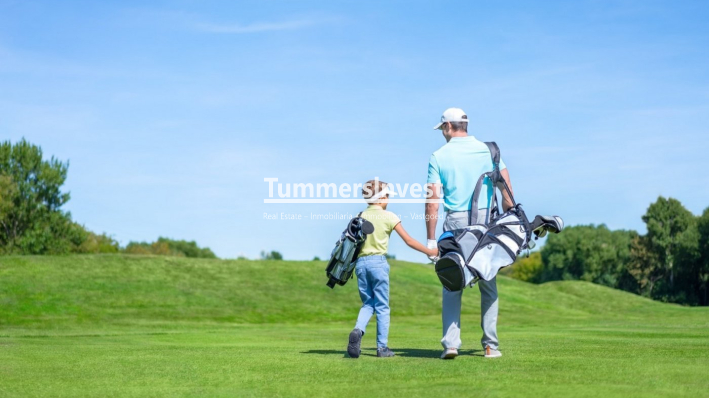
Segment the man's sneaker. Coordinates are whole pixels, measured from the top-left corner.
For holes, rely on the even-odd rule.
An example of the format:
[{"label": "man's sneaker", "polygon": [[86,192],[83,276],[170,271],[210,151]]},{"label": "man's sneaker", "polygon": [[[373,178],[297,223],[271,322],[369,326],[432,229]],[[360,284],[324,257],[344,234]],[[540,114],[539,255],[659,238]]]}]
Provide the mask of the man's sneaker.
[{"label": "man's sneaker", "polygon": [[457,355],[458,357],[458,350],[455,348],[448,348],[446,349],[445,349],[441,356],[441,359],[454,359]]},{"label": "man's sneaker", "polygon": [[395,353],[388,347],[384,347],[382,348],[378,348],[377,351],[377,357],[394,357],[395,355]]},{"label": "man's sneaker", "polygon": [[361,352],[360,348],[361,340],[363,334],[360,329],[355,328],[349,335],[349,341],[347,349],[348,354],[352,358],[358,358]]},{"label": "man's sneaker", "polygon": [[501,357],[502,355],[502,353],[498,350],[493,349],[489,346],[486,346],[485,350],[485,354],[484,357],[488,358],[492,358]]}]

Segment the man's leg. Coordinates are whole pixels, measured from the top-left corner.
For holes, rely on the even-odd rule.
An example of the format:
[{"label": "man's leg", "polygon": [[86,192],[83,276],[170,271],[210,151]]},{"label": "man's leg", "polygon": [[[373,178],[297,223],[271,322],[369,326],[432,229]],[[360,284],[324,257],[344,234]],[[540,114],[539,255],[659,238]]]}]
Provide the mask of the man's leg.
[{"label": "man's leg", "polygon": [[[461,345],[460,332],[460,324],[462,291],[452,292],[442,288],[442,316],[443,336],[441,343],[445,349],[453,348],[457,350]],[[443,232],[461,228],[467,225],[468,212],[459,212],[457,213],[447,213],[445,221],[443,225]]]},{"label": "man's leg", "polygon": [[498,294],[496,284],[496,277],[489,281],[485,281],[481,279],[478,283],[481,296],[481,325],[483,332],[483,336],[481,340],[483,350],[488,346],[494,350],[498,350],[499,343],[496,330],[498,314]]},{"label": "man's leg", "polygon": [[443,336],[441,343],[445,349],[452,348],[458,349],[461,345],[460,332],[461,301],[463,291],[452,292],[443,288],[442,297],[442,314]]}]

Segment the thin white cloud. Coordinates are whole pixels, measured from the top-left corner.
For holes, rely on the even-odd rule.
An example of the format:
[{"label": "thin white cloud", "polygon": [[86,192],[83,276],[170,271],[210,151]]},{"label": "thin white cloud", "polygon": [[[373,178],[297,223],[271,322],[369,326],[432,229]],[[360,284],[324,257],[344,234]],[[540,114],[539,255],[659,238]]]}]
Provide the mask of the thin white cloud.
[{"label": "thin white cloud", "polygon": [[204,24],[195,24],[196,28],[202,31],[212,33],[238,34],[255,33],[286,30],[294,30],[310,26],[314,24],[314,21],[308,20],[292,20],[294,21],[277,22],[257,23],[246,25],[233,24],[231,25]]}]

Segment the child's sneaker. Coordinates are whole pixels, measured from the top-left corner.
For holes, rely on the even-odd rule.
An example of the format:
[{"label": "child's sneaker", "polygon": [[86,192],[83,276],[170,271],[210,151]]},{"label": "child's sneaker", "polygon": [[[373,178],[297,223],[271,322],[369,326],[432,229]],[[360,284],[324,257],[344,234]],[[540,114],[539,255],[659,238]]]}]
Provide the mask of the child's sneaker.
[{"label": "child's sneaker", "polygon": [[361,352],[360,348],[361,340],[363,333],[360,329],[355,328],[349,335],[349,343],[347,349],[348,354],[352,358],[358,358]]},{"label": "child's sneaker", "polygon": [[377,357],[394,357],[395,355],[395,353],[388,347],[384,347],[382,348],[378,348],[377,351]]}]

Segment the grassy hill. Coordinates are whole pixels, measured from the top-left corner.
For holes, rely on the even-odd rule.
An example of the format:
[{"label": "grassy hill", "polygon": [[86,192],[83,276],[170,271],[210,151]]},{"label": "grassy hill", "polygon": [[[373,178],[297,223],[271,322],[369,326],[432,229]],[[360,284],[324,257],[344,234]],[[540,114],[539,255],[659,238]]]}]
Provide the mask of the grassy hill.
[{"label": "grassy hill", "polygon": [[[390,360],[373,359],[374,333],[366,333],[364,356],[358,360],[344,358],[345,341],[360,306],[354,279],[344,287],[326,288],[323,262],[197,260],[181,258],[114,255],[79,256],[0,257],[0,377],[1,396],[49,396],[100,395],[133,396],[157,395],[184,396],[432,396],[442,392],[499,396],[539,395],[612,396],[695,396],[705,394],[709,385],[705,375],[709,362],[709,309],[664,304],[586,282],[561,282],[533,285],[500,276],[498,283],[500,295],[499,335],[504,356],[497,360],[483,359],[479,350],[479,291],[466,291],[463,306],[464,355],[451,362],[440,361],[440,286],[430,265],[391,261],[392,328],[390,342],[398,356]],[[369,330],[375,331],[374,319]]]},{"label": "grassy hill", "polygon": [[[109,325],[113,324],[191,322],[198,323],[301,323],[331,321],[350,321],[360,305],[355,280],[333,290],[325,287],[324,262],[262,261],[237,260],[231,261],[152,256],[86,255],[57,257],[50,256],[0,257],[0,326],[36,328],[79,325]],[[567,322],[599,318],[605,320],[664,319],[664,315],[671,316],[674,322],[682,322],[686,315],[692,321],[701,310],[659,303],[623,292],[584,282],[558,282],[535,285],[500,276],[501,313],[508,323],[534,325],[547,323],[549,319],[562,318]],[[440,315],[440,285],[430,265],[391,261],[391,305],[394,316]],[[465,295],[464,314],[479,314],[475,293]]]}]

